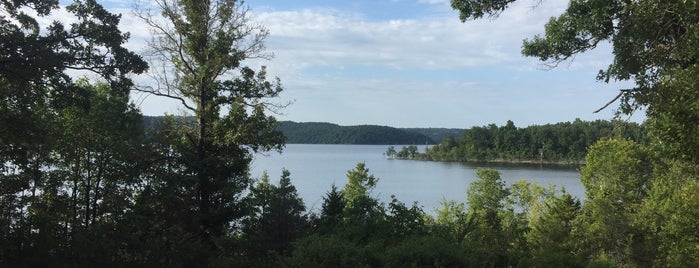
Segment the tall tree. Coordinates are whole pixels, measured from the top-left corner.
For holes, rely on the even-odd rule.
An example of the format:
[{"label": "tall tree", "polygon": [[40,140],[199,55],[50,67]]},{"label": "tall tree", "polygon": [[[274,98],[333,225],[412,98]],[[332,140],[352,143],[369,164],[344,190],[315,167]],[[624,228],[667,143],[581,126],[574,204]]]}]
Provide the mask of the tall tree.
[{"label": "tall tree", "polygon": [[152,37],[149,53],[155,86],[141,87],[140,91],[177,100],[197,119],[193,127],[180,127],[176,134],[182,142],[173,147],[182,175],[192,179],[193,195],[192,200],[196,200],[196,206],[188,208],[196,215],[197,222],[194,230],[188,230],[197,234],[201,242],[215,248],[212,238],[224,235],[235,219],[245,214],[241,196],[249,185],[248,166],[254,151],[282,150],[283,136],[275,130],[276,120],[265,113],[280,107],[265,100],[276,97],[282,90],[279,80],[269,81],[264,66],[259,71],[243,65],[243,61],[255,58],[269,58],[268,54],[263,53],[264,46],[263,41],[268,34],[264,28],[249,21],[248,10],[241,1],[229,0],[158,0],[154,2],[156,14],[148,6],[136,11],[137,15],[151,28]]},{"label": "tall tree", "polygon": [[[90,106],[97,100],[107,106],[125,100],[132,84],[127,75],[144,72],[148,66],[139,56],[123,47],[129,36],[118,29],[120,16],[109,13],[94,0],[75,1],[64,8],[74,23],[68,24],[56,21],[44,26],[40,22],[42,18],[55,14],[61,7],[58,0],[18,0],[14,1],[0,1],[0,101],[0,195],[0,257],[0,265],[5,266],[6,257],[31,262],[31,254],[37,254],[33,261],[47,261],[58,257],[76,241],[56,234],[66,234],[66,212],[64,205],[71,207],[64,195],[71,189],[68,185],[70,170],[57,163],[69,148],[96,149],[97,144],[68,144],[58,141],[76,133],[64,133],[61,124],[71,125],[78,122],[61,117],[72,110],[77,115],[92,117],[82,121],[92,128],[82,130],[81,134],[100,133],[103,128],[93,125],[92,116],[96,115]],[[72,75],[77,73],[91,73],[99,76],[110,86],[102,88],[109,93],[96,93],[94,88],[77,84]],[[98,195],[106,193],[101,182],[101,187],[88,187],[92,193],[89,199],[81,198],[81,204],[90,206],[89,213],[82,213],[90,223],[99,222],[103,214],[94,208],[102,204],[94,202],[95,190],[101,188]],[[107,108],[109,116],[120,117],[119,113],[130,113],[124,110]],[[104,139],[115,138],[124,132],[117,132]],[[98,158],[84,157],[92,161]]]},{"label": "tall tree", "polygon": [[508,259],[507,252],[514,243],[508,239],[508,234],[506,231],[508,223],[504,220],[506,215],[503,215],[506,199],[510,193],[497,170],[480,168],[476,170],[477,179],[471,183],[467,191],[468,211],[469,215],[476,223],[472,231],[466,235],[466,239],[471,241],[480,253],[483,254],[481,266],[507,266],[512,260]]}]

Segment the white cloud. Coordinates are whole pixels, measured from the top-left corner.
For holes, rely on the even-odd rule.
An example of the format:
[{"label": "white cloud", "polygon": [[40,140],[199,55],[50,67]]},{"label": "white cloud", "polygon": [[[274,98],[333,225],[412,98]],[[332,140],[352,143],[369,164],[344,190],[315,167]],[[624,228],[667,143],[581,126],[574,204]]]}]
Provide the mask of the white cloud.
[{"label": "white cloud", "polygon": [[[343,124],[362,124],[366,123],[402,126],[443,126],[460,127],[512,120],[519,125],[570,120],[576,117],[586,118],[590,112],[608,100],[609,87],[595,85],[594,74],[610,62],[609,48],[583,55],[551,72],[541,72],[542,65],[535,58],[525,58],[520,55],[522,40],[543,32],[544,25],[550,17],[560,14],[566,7],[567,1],[545,1],[534,9],[533,2],[517,1],[498,18],[461,23],[455,13],[405,19],[381,20],[368,18],[361,14],[325,8],[286,10],[254,10],[253,19],[271,31],[266,46],[276,57],[270,61],[248,62],[253,65],[267,65],[271,75],[280,77],[286,88],[280,101],[296,100],[295,104],[286,109],[281,119],[301,121],[326,121]],[[131,18],[128,12],[119,11],[124,14],[122,21],[123,30],[133,32],[129,48],[139,51],[149,34],[139,21]],[[177,112],[176,103],[167,103],[161,98],[150,97],[143,101],[142,110],[147,114],[161,114],[165,111]],[[447,1],[425,1],[432,4],[447,3]],[[441,72],[449,74],[432,77]],[[579,81],[587,81],[583,86]]]},{"label": "white cloud", "polygon": [[446,4],[450,4],[450,0],[418,0],[419,3],[434,4],[438,4],[442,5]]},{"label": "white cloud", "polygon": [[483,20],[460,23],[456,17],[421,18],[417,19],[373,21],[354,14],[348,14],[335,10],[320,10],[270,11],[256,14],[255,19],[270,30],[271,35],[268,41],[268,48],[277,55],[273,64],[280,64],[289,67],[303,68],[309,66],[335,66],[347,64],[356,64],[397,68],[428,68],[447,69],[504,64],[523,64],[527,62],[519,55],[522,40],[542,31],[543,25],[551,15],[560,13],[565,6],[557,1],[547,5],[532,9],[530,5],[524,4],[514,5],[499,18],[494,20]]}]

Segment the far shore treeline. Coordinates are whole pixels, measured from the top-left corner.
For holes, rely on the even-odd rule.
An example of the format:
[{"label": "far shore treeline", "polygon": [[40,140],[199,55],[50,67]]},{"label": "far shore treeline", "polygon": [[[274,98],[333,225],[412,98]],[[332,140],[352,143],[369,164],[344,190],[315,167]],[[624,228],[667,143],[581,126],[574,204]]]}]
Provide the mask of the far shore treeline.
[{"label": "far shore treeline", "polygon": [[420,153],[412,146],[403,147],[399,151],[392,147],[387,150],[386,156],[390,158],[425,160],[436,161],[480,162],[506,162],[560,164],[583,164],[588,147],[602,139],[609,138],[619,138],[632,140],[643,145],[646,139],[642,126],[636,123],[616,120],[610,121],[603,120],[587,121],[577,119],[572,122],[563,122],[554,124],[536,125],[520,128],[516,127],[512,121],[508,121],[505,126],[498,126],[491,124],[481,127],[475,127],[464,130],[458,138],[447,136],[440,144],[426,148],[425,153]]},{"label": "far shore treeline", "polygon": [[[275,129],[279,131],[286,137],[285,142],[289,144],[343,144],[388,145],[402,144],[409,145],[414,144],[421,145],[428,144],[432,145],[441,142],[446,136],[458,136],[465,129],[433,128],[397,128],[386,126],[371,125],[341,126],[336,124],[323,122],[303,122],[281,121]],[[158,130],[165,117],[163,116],[144,116],[144,125],[146,129]],[[189,122],[194,124],[194,117],[183,117],[185,122]]]},{"label": "far shore treeline", "polygon": [[[643,143],[644,137],[641,124],[616,120],[583,121],[576,118],[574,121],[523,127],[516,127],[514,122],[508,121],[503,127],[492,124],[463,129],[455,128],[397,128],[388,126],[368,125],[345,126],[324,122],[303,122],[281,121],[275,129],[284,135],[286,144],[344,144],[367,145],[433,145],[423,154],[387,155],[391,157],[437,161],[477,161],[554,162],[573,163],[582,161],[585,155],[586,148],[601,138],[610,137],[622,137]],[[157,131],[165,117],[161,116],[144,116],[144,128]],[[180,121],[194,123],[192,116]]]}]

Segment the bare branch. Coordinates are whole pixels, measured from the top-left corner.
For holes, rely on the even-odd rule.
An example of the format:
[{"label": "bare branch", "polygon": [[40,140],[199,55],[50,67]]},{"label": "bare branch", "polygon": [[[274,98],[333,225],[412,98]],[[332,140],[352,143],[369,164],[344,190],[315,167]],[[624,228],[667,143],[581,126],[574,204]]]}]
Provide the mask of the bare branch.
[{"label": "bare branch", "polygon": [[594,111],[593,113],[597,113],[605,109],[606,108],[621,97],[626,92],[631,90],[627,89],[623,89],[621,90],[620,90],[619,94],[610,101],[607,103],[602,107]]},{"label": "bare branch", "polygon": [[136,91],[154,95],[157,96],[165,97],[176,100],[179,100],[185,108],[192,111],[196,111],[195,108],[194,108],[187,104],[186,100],[182,97],[180,97],[165,93],[162,93],[158,90],[154,89],[150,87],[135,87],[134,90]]}]

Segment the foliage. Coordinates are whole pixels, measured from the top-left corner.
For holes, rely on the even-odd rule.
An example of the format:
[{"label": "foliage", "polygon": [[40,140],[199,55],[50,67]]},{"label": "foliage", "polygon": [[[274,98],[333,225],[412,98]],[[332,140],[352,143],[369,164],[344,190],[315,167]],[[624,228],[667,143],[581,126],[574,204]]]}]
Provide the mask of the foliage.
[{"label": "foliage", "polygon": [[283,133],[286,138],[288,143],[311,144],[378,144],[382,145],[395,144],[434,144],[433,140],[425,135],[411,131],[384,126],[367,125],[353,126],[343,126],[327,123],[300,123],[285,121],[278,126],[277,130]]},{"label": "foliage", "polygon": [[[264,68],[256,71],[241,64],[247,58],[261,56],[266,30],[248,22],[247,11],[238,1],[159,1],[155,3],[169,24],[164,24],[147,12],[140,15],[154,30],[154,55],[164,57],[152,71],[163,87],[138,89],[180,101],[191,116],[163,116],[146,136],[142,117],[127,96],[132,84],[125,76],[146,70],[145,62],[122,46],[128,36],[118,31],[119,16],[110,14],[93,0],[77,1],[66,9],[78,19],[69,27],[56,22],[41,30],[37,20],[58,8],[58,1],[2,1],[0,73],[0,217],[0,267],[193,267],[407,267],[690,267],[699,266],[699,230],[695,223],[699,213],[697,109],[697,4],[692,1],[572,1],[565,13],[549,22],[545,36],[525,41],[524,53],[557,63],[609,39],[615,47],[615,61],[599,75],[601,79],[633,80],[637,87],[623,91],[623,113],[645,105],[649,119],[643,126],[618,122],[576,122],[518,128],[510,121],[504,126],[473,127],[457,139],[448,137],[421,156],[414,145],[391,151],[386,156],[440,160],[532,159],[553,161],[585,159],[580,171],[587,198],[581,202],[565,192],[558,194],[554,186],[542,187],[524,180],[507,185],[496,170],[480,169],[468,190],[467,204],[446,200],[433,218],[416,203],[407,206],[394,196],[389,204],[380,203],[371,193],[379,181],[362,162],[347,172],[347,184],[341,189],[331,186],[319,215],[308,215],[286,169],[276,186],[265,175],[255,185],[247,173],[253,152],[281,149],[283,137],[276,130],[276,121],[266,113],[283,107],[266,101],[281,92],[279,81],[268,81]],[[513,0],[452,0],[452,6],[462,11],[462,20],[500,14]],[[102,81],[75,80],[67,73],[73,69],[98,73]],[[381,137],[392,130],[364,126],[358,131]]]},{"label": "foliage", "polygon": [[291,255],[291,243],[301,236],[305,230],[307,222],[305,215],[305,207],[302,200],[298,196],[295,187],[291,184],[289,171],[283,170],[278,186],[271,184],[265,173],[260,181],[250,189],[250,200],[253,211],[252,215],[244,221],[243,233],[248,244],[248,256],[254,258],[261,258],[267,256],[270,252],[277,255]]},{"label": "foliage", "polygon": [[571,235],[575,224],[575,220],[580,213],[581,206],[580,201],[574,198],[569,194],[565,193],[560,196],[547,198],[544,202],[544,207],[539,216],[532,219],[530,225],[532,230],[526,234],[531,250],[532,257],[528,264],[535,267],[582,267],[582,259],[574,254],[576,251],[578,241]]},{"label": "foliage", "polygon": [[515,161],[555,163],[578,163],[582,162],[588,147],[601,138],[619,136],[642,142],[646,141],[642,127],[637,124],[617,121],[599,121],[587,122],[577,119],[575,121],[562,123],[530,126],[525,128],[517,128],[512,121],[508,121],[506,125],[498,127],[493,124],[464,130],[460,139],[445,138],[439,145],[429,147],[425,152],[416,158],[437,161]]},{"label": "foliage", "polygon": [[[139,135],[140,119],[135,108],[129,105],[127,95],[131,82],[126,76],[144,71],[147,67],[140,57],[122,46],[129,37],[118,29],[119,16],[108,12],[94,1],[78,1],[66,7],[66,17],[74,21],[69,25],[56,21],[48,25],[39,24],[42,18],[57,13],[58,1],[19,0],[1,2],[0,30],[0,112],[0,220],[0,266],[48,266],[62,259],[65,266],[90,264],[99,265],[114,256],[112,239],[119,236],[115,226],[132,201],[130,189],[124,185],[131,182],[138,173],[134,159],[138,152],[132,146],[143,137]],[[101,78],[104,85],[93,86],[83,81],[76,81],[69,73],[93,74]],[[106,119],[114,122],[107,127],[101,122]],[[105,240],[98,245],[94,240]]]},{"label": "foliage", "polygon": [[[699,247],[694,229],[677,227],[676,222],[685,222],[697,212],[696,200],[685,191],[695,186],[699,177],[696,164],[699,159],[697,139],[699,117],[697,85],[699,30],[699,6],[696,1],[591,1],[577,0],[571,2],[563,14],[553,18],[546,24],[545,33],[524,41],[522,53],[555,65],[591,49],[604,42],[612,43],[614,59],[607,69],[600,71],[597,79],[606,82],[613,80],[634,82],[633,88],[621,89],[618,97],[622,99],[619,112],[629,115],[640,108],[645,109],[648,118],[645,127],[649,139],[640,146],[629,141],[617,140],[602,141],[588,156],[593,162],[581,172],[590,201],[584,204],[580,219],[581,225],[577,235],[587,238],[585,254],[599,264],[670,267],[677,266],[692,266],[699,257],[698,253],[691,250]],[[480,18],[484,12],[490,14],[502,11],[512,0],[481,1],[477,0],[453,0],[454,7],[460,11],[462,20]],[[486,2],[491,4],[469,9],[470,5]]]},{"label": "foliage", "polygon": [[396,157],[397,153],[394,146],[390,146],[384,154],[388,159],[394,159]]},{"label": "foliage", "polygon": [[[2,239],[13,244],[3,244],[0,256],[4,255],[10,258],[3,260],[16,265],[41,265],[41,261],[49,262],[63,258],[71,258],[76,265],[98,262],[91,257],[109,259],[114,258],[111,248],[117,246],[114,240],[120,234],[119,226],[127,211],[134,204],[133,187],[138,180],[139,170],[138,156],[143,138],[142,120],[136,108],[128,103],[128,98],[122,95],[112,95],[107,84],[91,85],[83,80],[76,84],[86,92],[89,106],[71,105],[57,111],[51,122],[53,139],[50,143],[42,144],[44,157],[32,159],[24,168],[33,168],[32,176],[10,172],[2,174],[2,203],[3,207],[2,220]],[[98,244],[91,243],[96,239],[103,240]],[[109,120],[111,124],[103,124],[104,120]],[[24,169],[20,165],[15,170]]]},{"label": "foliage", "polygon": [[419,155],[418,151],[417,146],[413,145],[409,145],[411,146],[403,146],[400,151],[399,151],[395,153],[395,157],[399,159],[416,159]]},{"label": "foliage", "polygon": [[[221,250],[215,242],[236,229],[234,223],[245,215],[247,208],[242,195],[251,182],[248,173],[248,166],[254,152],[282,148],[283,136],[275,130],[276,120],[265,113],[280,107],[265,101],[278,95],[282,89],[279,80],[269,81],[264,67],[257,71],[241,64],[244,60],[257,57],[265,57],[263,41],[267,35],[266,29],[249,22],[247,8],[236,1],[213,1],[162,0],[154,2],[158,13],[154,13],[148,8],[137,10],[137,14],[153,33],[150,41],[152,74],[157,83],[157,87],[139,87],[140,91],[180,101],[184,107],[197,119],[193,126],[162,129],[166,134],[162,159],[175,161],[162,161],[157,164],[169,166],[163,175],[168,176],[173,173],[182,179],[169,181],[173,187],[181,189],[181,198],[196,202],[180,202],[182,212],[190,212],[195,220],[185,219],[180,223],[184,230],[195,236],[212,251]],[[201,263],[206,264],[208,260],[202,257]],[[165,179],[155,176],[154,181]]]},{"label": "foliage", "polygon": [[647,197],[646,190],[649,186],[649,166],[643,148],[632,141],[616,139],[601,140],[590,148],[586,160],[586,164],[581,170],[581,180],[585,188],[588,200],[583,207],[582,214],[580,218],[582,226],[579,235],[585,237],[582,243],[587,243],[590,256],[605,255],[622,264],[629,263],[646,253],[639,250],[638,240],[641,236],[640,232],[631,222],[639,206]]},{"label": "foliage", "polygon": [[429,143],[432,144],[436,144],[440,143],[449,137],[453,138],[455,137],[459,137],[464,130],[465,129],[449,128],[400,128],[403,130],[414,133],[418,133],[426,136],[436,143]]}]

